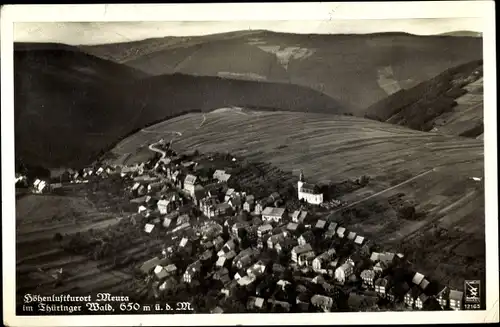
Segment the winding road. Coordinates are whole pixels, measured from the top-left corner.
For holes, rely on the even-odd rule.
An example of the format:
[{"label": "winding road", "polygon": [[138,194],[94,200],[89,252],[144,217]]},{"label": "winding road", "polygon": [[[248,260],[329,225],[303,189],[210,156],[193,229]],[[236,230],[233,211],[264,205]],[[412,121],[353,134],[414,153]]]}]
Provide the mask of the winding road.
[{"label": "winding road", "polygon": [[149,147],[150,150],[161,154],[161,159],[163,159],[165,158],[167,154],[166,151],[164,151],[155,147],[155,145],[159,144],[163,144],[164,142],[165,141],[161,140],[155,143],[150,144]]}]

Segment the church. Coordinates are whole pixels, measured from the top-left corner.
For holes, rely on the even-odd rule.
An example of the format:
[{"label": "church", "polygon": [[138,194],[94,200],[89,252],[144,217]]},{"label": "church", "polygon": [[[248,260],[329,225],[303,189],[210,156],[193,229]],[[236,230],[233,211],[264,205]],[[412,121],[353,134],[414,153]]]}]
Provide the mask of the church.
[{"label": "church", "polygon": [[305,183],[303,172],[301,170],[300,177],[298,183],[298,199],[300,200],[304,199],[304,201],[310,204],[313,204],[318,205],[323,203],[323,194],[319,192],[319,188],[316,185],[312,184]]}]

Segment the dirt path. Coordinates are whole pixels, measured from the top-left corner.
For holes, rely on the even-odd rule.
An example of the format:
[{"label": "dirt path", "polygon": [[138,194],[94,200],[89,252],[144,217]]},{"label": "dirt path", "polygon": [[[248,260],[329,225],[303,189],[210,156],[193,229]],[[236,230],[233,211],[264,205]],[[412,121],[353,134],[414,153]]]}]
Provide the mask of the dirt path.
[{"label": "dirt path", "polygon": [[203,119],[199,126],[196,128],[197,130],[201,128],[205,122],[206,120],[206,116],[207,115],[203,114]]}]

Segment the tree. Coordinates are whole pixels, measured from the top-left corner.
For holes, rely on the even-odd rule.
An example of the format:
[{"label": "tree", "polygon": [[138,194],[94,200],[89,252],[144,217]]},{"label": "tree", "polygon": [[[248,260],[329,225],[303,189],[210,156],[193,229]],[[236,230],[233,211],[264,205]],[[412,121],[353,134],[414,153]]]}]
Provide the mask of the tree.
[{"label": "tree", "polygon": [[416,214],[416,210],[414,206],[413,205],[405,204],[401,206],[398,211],[398,216],[403,219],[412,220],[415,218]]},{"label": "tree", "polygon": [[58,232],[57,234],[56,232],[53,239],[55,239],[53,240],[59,243],[63,240],[63,236]]}]

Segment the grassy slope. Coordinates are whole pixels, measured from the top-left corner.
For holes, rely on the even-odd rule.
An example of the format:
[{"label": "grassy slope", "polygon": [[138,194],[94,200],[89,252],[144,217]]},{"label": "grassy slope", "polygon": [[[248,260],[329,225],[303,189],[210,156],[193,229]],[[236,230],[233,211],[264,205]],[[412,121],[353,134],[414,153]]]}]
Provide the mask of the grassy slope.
[{"label": "grassy slope", "polygon": [[[482,184],[472,181],[470,176],[483,176],[483,144],[478,140],[413,131],[403,127],[352,117],[315,114],[275,112],[260,113],[222,110],[210,113],[185,115],[148,128],[148,132],[140,132],[123,141],[113,152],[118,155],[131,152],[162,137],[170,137],[172,131],[182,132],[182,136],[175,139],[174,146],[181,149],[198,149],[203,152],[210,151],[228,151],[247,157],[270,162],[285,170],[303,169],[306,176],[313,181],[326,180],[341,181],[347,178],[355,178],[367,173],[373,179],[368,188],[344,198],[352,202],[405,181],[422,173],[429,172],[410,182],[381,195],[373,200],[385,204],[388,196],[401,192],[405,193],[408,200],[417,203],[417,211],[425,215],[422,221],[410,221],[398,219],[393,210],[387,207],[380,212],[373,212],[365,219],[352,219],[344,224],[356,231],[395,248],[416,244],[413,249],[430,248],[413,254],[411,258],[425,257],[418,259],[424,273],[436,274],[445,280],[452,278],[454,283],[462,283],[457,279],[449,276],[479,277],[480,270],[484,268],[484,243],[484,190]],[[437,226],[453,231],[456,237],[453,242],[446,238],[436,238],[431,235]],[[474,259],[476,255],[480,260],[469,267],[463,262]]]},{"label": "grassy slope", "polygon": [[328,110],[341,113],[342,107],[336,101],[318,92],[298,86],[224,79],[213,77],[198,77],[175,75],[144,78],[143,74],[124,66],[79,52],[68,46],[38,45],[35,51],[23,44],[24,49],[15,52],[15,80],[16,156],[24,162],[49,167],[86,165],[101,152],[131,132],[154,122],[193,110],[205,110],[232,105],[251,106],[282,110],[301,111]]},{"label": "grassy slope", "polygon": [[[482,59],[482,38],[442,36],[418,36],[401,33],[392,33],[365,35],[305,35],[278,33],[263,31],[242,31],[229,34],[211,35],[202,37],[154,39],[123,44],[85,47],[86,51],[107,58],[111,58],[152,74],[170,73],[174,71],[204,75],[215,75],[219,72],[244,73],[250,71],[255,74],[262,75],[273,81],[286,81],[311,87],[335,98],[349,106],[352,113],[359,113],[364,108],[383,98],[388,94],[379,83],[380,71],[389,69],[392,80],[398,83],[403,88],[409,88],[438,74],[447,69],[472,60]],[[274,57],[278,51],[278,58],[285,53],[292,53],[285,70]],[[117,49],[122,49],[119,55]]]},{"label": "grassy slope", "polygon": [[474,61],[448,70],[431,79],[420,84],[408,90],[402,90],[382,100],[366,109],[366,114],[368,118],[384,121],[409,127],[413,129],[428,131],[433,129],[448,134],[476,137],[483,133],[483,91],[482,84],[483,66],[482,61]]}]

